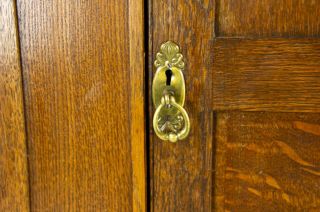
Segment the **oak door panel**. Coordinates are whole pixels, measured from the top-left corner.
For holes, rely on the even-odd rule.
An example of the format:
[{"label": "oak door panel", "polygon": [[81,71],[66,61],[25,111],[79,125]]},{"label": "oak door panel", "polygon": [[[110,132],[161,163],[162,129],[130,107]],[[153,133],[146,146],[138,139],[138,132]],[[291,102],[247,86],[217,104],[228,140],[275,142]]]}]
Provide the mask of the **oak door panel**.
[{"label": "oak door panel", "polygon": [[137,41],[143,37],[143,1],[56,1],[18,0],[19,22],[26,107],[29,153],[31,201],[31,209],[36,211],[47,210],[95,210],[122,211],[145,210],[144,123],[144,106],[143,91],[144,85],[143,43]]},{"label": "oak door panel", "polygon": [[[211,211],[212,201],[212,117],[211,108],[207,107],[211,105],[211,94],[212,64],[213,52],[209,49],[213,46],[214,32],[214,1],[163,0],[161,1],[150,1],[150,47],[149,51],[151,55],[149,61],[151,65],[149,68],[149,81],[151,82],[155,70],[152,64],[159,49],[161,44],[167,40],[171,40],[177,43],[181,47],[181,51],[185,59],[186,68],[183,72],[185,77],[186,87],[186,97],[185,108],[189,115],[191,123],[191,130],[188,138],[183,141],[173,144],[169,142],[164,142],[158,139],[152,131],[150,133],[150,152],[151,160],[150,164],[151,188],[151,210],[156,211]],[[150,99],[149,101],[151,117],[155,109]]]},{"label": "oak door panel", "polygon": [[[217,1],[216,32],[218,36],[214,44],[213,87],[213,108],[216,112],[215,127],[216,131],[215,140],[215,173],[214,208],[218,211],[310,211],[319,209],[319,162],[317,157],[319,142],[319,113],[319,102],[318,98],[319,90],[319,33],[320,27],[318,18],[320,5],[317,1],[293,1],[289,0],[273,1]],[[248,110],[256,112],[243,112]]]},{"label": "oak door panel", "polygon": [[24,120],[23,102],[22,81],[18,39],[16,10],[14,1],[8,0],[2,0],[0,3],[0,137],[0,211],[29,211],[29,205],[28,179],[27,162],[27,157],[26,138]]},{"label": "oak door panel", "polygon": [[215,184],[217,189],[215,191],[215,206],[217,211],[315,211],[320,208],[320,161],[319,154],[320,148],[319,144],[320,136],[320,114],[302,113],[281,113],[259,112],[222,112],[217,115],[216,153],[216,159],[215,163],[216,171]]},{"label": "oak door panel", "polygon": [[217,16],[216,33],[218,37],[319,37],[320,29],[320,22],[319,18],[320,12],[320,6],[318,0],[312,0],[308,1],[304,0],[235,0],[217,0]]},{"label": "oak door panel", "polygon": [[213,84],[213,110],[241,109],[246,110],[281,111],[320,112],[320,39],[247,39],[217,38],[214,45],[213,74],[212,82]]}]

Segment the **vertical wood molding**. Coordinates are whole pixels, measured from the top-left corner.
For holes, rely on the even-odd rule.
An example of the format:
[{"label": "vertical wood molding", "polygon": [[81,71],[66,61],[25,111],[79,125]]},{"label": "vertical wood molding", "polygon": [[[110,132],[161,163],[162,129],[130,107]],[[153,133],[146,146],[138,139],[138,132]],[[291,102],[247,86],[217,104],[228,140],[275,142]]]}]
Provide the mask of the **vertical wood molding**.
[{"label": "vertical wood molding", "polygon": [[[151,194],[151,211],[211,211],[212,207],[212,159],[213,117],[211,109],[212,85],[212,74],[213,54],[212,50],[215,34],[214,35],[215,2],[212,0],[204,1],[172,0],[154,1],[150,0],[151,9],[151,16],[150,39],[152,39],[152,52],[153,58],[148,62],[153,63],[156,54],[159,50],[161,43],[171,40],[177,43],[180,47],[186,61],[186,66],[183,72],[185,77],[186,87],[186,99],[185,108],[189,115],[191,123],[191,130],[187,139],[175,143],[165,142],[157,138],[153,131],[150,132],[150,150]],[[153,65],[149,71],[150,80],[151,82],[154,71]],[[150,100],[150,112],[156,110]]]},{"label": "vertical wood molding", "polygon": [[144,87],[145,79],[145,72],[144,40],[144,0],[129,0],[129,41],[130,63],[130,85],[129,89],[130,95],[130,130],[131,148],[133,184],[133,211],[137,212],[146,211],[146,170],[146,140],[145,121],[146,117],[145,110],[145,91]]},{"label": "vertical wood molding", "polygon": [[24,119],[22,83],[19,48],[18,44],[17,19],[15,4],[13,0],[1,0],[0,3],[0,137],[0,211],[29,211],[28,173],[27,162],[27,156],[26,139]]}]

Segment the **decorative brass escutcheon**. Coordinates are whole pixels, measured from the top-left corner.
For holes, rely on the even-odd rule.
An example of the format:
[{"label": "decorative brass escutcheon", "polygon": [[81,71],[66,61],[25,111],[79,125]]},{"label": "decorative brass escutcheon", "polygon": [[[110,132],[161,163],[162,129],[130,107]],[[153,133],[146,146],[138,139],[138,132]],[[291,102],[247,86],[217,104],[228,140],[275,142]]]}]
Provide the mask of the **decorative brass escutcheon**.
[{"label": "decorative brass escutcheon", "polygon": [[154,64],[157,69],[153,80],[152,89],[152,94],[153,102],[156,108],[156,110],[153,119],[153,128],[158,137],[163,140],[168,140],[172,142],[186,138],[188,136],[190,129],[190,121],[186,110],[183,108],[185,100],[185,83],[182,71],[184,68],[183,56],[179,51],[179,46],[170,40],[160,46],[160,50],[157,54]]}]

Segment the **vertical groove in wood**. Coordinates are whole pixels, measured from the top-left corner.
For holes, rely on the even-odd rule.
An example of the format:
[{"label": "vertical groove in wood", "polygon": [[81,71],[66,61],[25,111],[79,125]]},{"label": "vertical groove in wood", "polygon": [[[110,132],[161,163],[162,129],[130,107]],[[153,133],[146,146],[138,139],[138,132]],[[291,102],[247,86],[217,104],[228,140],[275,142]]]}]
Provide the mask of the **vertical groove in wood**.
[{"label": "vertical groove in wood", "polygon": [[133,187],[133,211],[146,211],[146,158],[146,143],[145,120],[146,116],[145,111],[145,92],[144,88],[145,78],[144,69],[145,71],[144,56],[144,0],[129,0],[129,39],[130,65],[129,69],[130,75],[129,89],[130,95],[130,128],[131,150],[132,163]]},{"label": "vertical groove in wood", "polygon": [[[212,72],[212,62],[213,54],[212,50],[214,38],[214,29],[215,5],[213,0],[193,1],[180,0],[176,1],[165,0],[163,1],[151,1],[152,6],[151,10],[152,32],[150,37],[152,40],[152,53],[153,57],[150,63],[153,63],[156,54],[159,50],[161,43],[170,40],[175,41],[180,46],[186,62],[186,66],[184,73],[186,84],[186,100],[185,107],[190,117],[191,123],[191,131],[189,137],[185,140],[174,143],[166,142],[159,140],[151,130],[150,135],[150,139],[151,145],[150,154],[152,158],[150,166],[152,177],[151,191],[152,193],[151,201],[153,211],[211,211],[212,202],[212,112],[210,107],[212,94],[211,88]],[[150,67],[149,77],[151,82],[154,71],[154,67]],[[150,102],[150,111],[154,111],[152,102]]]},{"label": "vertical groove in wood", "polygon": [[0,5],[0,79],[0,162],[0,211],[29,211],[28,173],[27,163],[27,153],[24,114],[21,70],[17,26],[17,15],[14,1],[10,0],[1,0]]},{"label": "vertical groove in wood", "polygon": [[228,129],[227,126],[227,119],[229,118],[228,114],[224,113],[216,113],[216,123],[215,130],[216,128],[215,137],[215,146],[214,155],[215,159],[214,164],[214,186],[213,207],[214,211],[221,212],[225,211],[224,208],[225,208],[224,203],[224,192],[223,188],[225,176],[224,178],[224,170],[226,165],[225,158],[226,160],[225,153],[225,148],[219,148],[224,145],[225,145],[227,138]]},{"label": "vertical groove in wood", "polygon": [[146,0],[147,6],[147,25],[146,32],[149,35],[146,37],[146,41],[148,49],[147,54],[148,52],[147,59],[146,71],[147,89],[148,89],[146,93],[147,97],[146,101],[148,104],[146,107],[146,113],[148,114],[146,123],[147,127],[147,133],[146,131],[147,137],[147,173],[148,187],[147,185],[148,209],[149,211],[153,211],[153,196],[154,181],[153,177],[154,173],[153,167],[154,155],[154,149],[152,144],[153,138],[152,124],[153,112],[151,105],[153,104],[152,99],[152,74],[153,66],[153,12],[152,7],[153,9],[153,0]]}]

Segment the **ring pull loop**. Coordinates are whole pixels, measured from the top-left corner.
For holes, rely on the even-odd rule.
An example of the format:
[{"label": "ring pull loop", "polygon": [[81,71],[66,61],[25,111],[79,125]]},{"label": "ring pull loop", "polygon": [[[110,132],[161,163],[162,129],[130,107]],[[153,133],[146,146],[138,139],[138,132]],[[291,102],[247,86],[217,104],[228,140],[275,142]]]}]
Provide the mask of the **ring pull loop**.
[{"label": "ring pull loop", "polygon": [[165,94],[161,99],[161,105],[156,109],[153,120],[153,124],[155,132],[160,139],[164,140],[168,140],[172,142],[186,138],[190,130],[190,121],[187,113],[184,108],[177,104],[174,97],[169,95],[170,94]]}]

